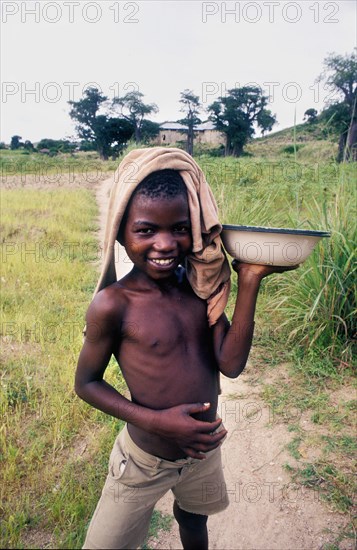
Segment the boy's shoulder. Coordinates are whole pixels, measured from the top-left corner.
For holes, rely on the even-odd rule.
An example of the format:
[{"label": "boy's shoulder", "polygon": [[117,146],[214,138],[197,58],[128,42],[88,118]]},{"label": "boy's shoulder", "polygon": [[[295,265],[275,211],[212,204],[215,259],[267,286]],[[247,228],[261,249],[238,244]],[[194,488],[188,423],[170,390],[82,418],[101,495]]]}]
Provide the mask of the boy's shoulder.
[{"label": "boy's shoulder", "polygon": [[99,291],[94,297],[88,308],[88,313],[90,316],[94,316],[100,321],[111,321],[119,317],[124,314],[127,303],[126,292],[125,286],[121,285],[120,281],[112,284]]},{"label": "boy's shoulder", "polygon": [[[148,296],[147,290],[137,283],[136,279],[131,277],[130,273],[121,279],[99,291],[94,297],[88,309],[88,313],[94,315],[98,318],[104,320],[118,320],[118,317],[124,316],[129,303],[132,303],[136,295],[146,294]],[[187,278],[186,269],[180,265],[175,273],[176,277],[176,283],[177,291],[195,295]]]}]

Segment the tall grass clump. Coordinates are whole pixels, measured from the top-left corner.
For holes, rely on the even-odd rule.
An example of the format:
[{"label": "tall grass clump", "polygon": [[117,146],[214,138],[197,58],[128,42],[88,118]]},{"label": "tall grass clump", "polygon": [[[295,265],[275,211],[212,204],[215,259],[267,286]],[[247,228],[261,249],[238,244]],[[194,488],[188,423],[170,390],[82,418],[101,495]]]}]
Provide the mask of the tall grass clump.
[{"label": "tall grass clump", "polygon": [[[2,423],[0,434],[0,494],[1,548],[80,548],[87,523],[95,507],[107,471],[107,459],[114,438],[121,424],[83,403],[74,393],[74,370],[81,347],[84,318],[97,278],[97,267],[101,254],[95,233],[97,210],[94,194],[87,189],[64,189],[8,189],[1,192],[2,217],[1,276],[1,345],[0,408]],[[123,384],[113,363],[106,373],[114,386]]]},{"label": "tall grass clump", "polygon": [[336,357],[349,364],[352,356],[353,339],[355,334],[356,292],[356,266],[355,261],[356,239],[356,206],[355,165],[342,165],[326,162],[312,164],[281,159],[277,162],[262,158],[227,159],[212,159],[202,156],[199,161],[213,190],[218,206],[222,223],[300,228],[330,231],[332,237],[322,239],[308,260],[295,271],[281,276],[270,277],[264,282],[260,300],[276,327],[276,334],[288,337],[299,353],[305,350],[326,354],[331,358]]},{"label": "tall grass clump", "polygon": [[281,326],[288,330],[288,335],[291,340],[308,348],[322,351],[331,358],[350,364],[354,339],[356,335],[356,239],[357,235],[356,220],[356,193],[352,180],[353,168],[347,167],[341,171],[340,179],[333,193],[329,189],[330,201],[327,197],[327,188],[306,207],[308,219],[313,221],[314,228],[328,229],[331,233],[331,237],[320,242],[317,248],[303,266],[279,281],[272,306],[275,311],[279,311],[283,319]]}]

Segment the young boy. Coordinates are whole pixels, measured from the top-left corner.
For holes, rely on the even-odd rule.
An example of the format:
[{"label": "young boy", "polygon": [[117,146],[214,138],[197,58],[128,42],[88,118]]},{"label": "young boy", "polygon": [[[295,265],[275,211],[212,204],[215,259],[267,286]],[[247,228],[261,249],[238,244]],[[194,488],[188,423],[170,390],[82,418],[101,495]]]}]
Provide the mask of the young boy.
[{"label": "young boy", "polygon": [[[118,237],[134,266],[129,274],[97,293],[88,310],[86,338],[78,361],[75,388],[78,395],[93,406],[127,423],[116,440],[109,462],[109,473],[99,502],[88,531],[84,548],[138,548],[145,540],[155,503],[171,488],[175,497],[173,513],[178,523],[183,548],[196,550],[208,548],[207,516],[222,511],[228,504],[221,464],[220,447],[227,433],[216,414],[219,388],[219,372],[234,379],[243,371],[249,353],[253,334],[255,306],[260,283],[263,277],[283,268],[233,263],[233,269],[239,274],[239,289],[231,325],[223,312],[211,327],[207,318],[207,302],[194,292],[183,266],[193,250],[193,231],[188,190],[180,171],[165,168],[150,173],[135,186],[120,223]],[[112,353],[116,357],[130,392],[130,401],[102,379]],[[223,488],[217,493],[204,490],[213,483]]]}]

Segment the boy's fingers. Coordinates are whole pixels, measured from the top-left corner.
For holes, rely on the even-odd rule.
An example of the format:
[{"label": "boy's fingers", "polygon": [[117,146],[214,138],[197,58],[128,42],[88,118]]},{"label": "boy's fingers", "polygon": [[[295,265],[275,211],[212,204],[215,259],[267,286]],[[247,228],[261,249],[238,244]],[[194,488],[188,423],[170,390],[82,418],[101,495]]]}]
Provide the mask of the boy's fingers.
[{"label": "boy's fingers", "polygon": [[[212,435],[218,429],[222,422],[222,418],[218,418],[212,422],[208,422],[196,420],[196,428],[197,432],[199,432],[203,434],[207,434]],[[189,415],[204,411],[209,409],[211,403],[197,403],[195,404],[190,404],[186,406],[185,412],[189,414]],[[213,435],[218,436],[217,440],[222,439],[227,432],[226,430],[222,430],[223,434],[222,435],[221,431]]]},{"label": "boy's fingers", "polygon": [[183,448],[183,450],[186,454],[188,456],[192,458],[200,459],[201,460],[206,458],[206,456],[201,452],[199,452],[189,447],[185,447],[187,448]]},{"label": "boy's fingers", "polygon": [[222,419],[221,418],[217,418],[216,420],[210,423],[209,423],[211,427],[211,432],[215,431],[222,423]]},{"label": "boy's fingers", "polygon": [[228,432],[225,429],[213,434],[202,434],[200,438],[199,439],[199,443],[197,444],[201,444],[211,446],[215,445],[224,439],[224,438]]},{"label": "boy's fingers", "polygon": [[227,435],[228,431],[225,429],[222,430],[214,434],[212,434],[212,441],[216,442],[222,440]]},{"label": "boy's fingers", "polygon": [[222,422],[222,418],[219,418],[214,421],[211,422],[197,421],[199,423],[199,427],[197,424],[197,428],[198,428],[200,432],[205,433],[211,434],[216,430],[218,429]]},{"label": "boy's fingers", "polygon": [[196,441],[191,441],[189,445],[191,450],[195,452],[201,452],[205,453],[211,451],[215,449],[221,445],[224,437],[225,437],[227,432],[223,432],[218,434],[210,435],[202,435],[198,437]]},{"label": "boy's fingers", "polygon": [[202,403],[188,404],[186,407],[186,412],[189,414],[194,414],[196,413],[205,411],[209,409],[210,407],[210,403],[205,402],[207,403]]},{"label": "boy's fingers", "polygon": [[297,265],[288,266],[283,269],[286,271],[294,270],[298,268],[299,268],[301,264],[295,264]]},{"label": "boy's fingers", "polygon": [[213,435],[209,435],[201,436],[199,440],[194,444],[190,447],[196,452],[201,452],[205,453],[213,450],[221,445],[221,441],[225,436],[227,432],[223,431]]}]

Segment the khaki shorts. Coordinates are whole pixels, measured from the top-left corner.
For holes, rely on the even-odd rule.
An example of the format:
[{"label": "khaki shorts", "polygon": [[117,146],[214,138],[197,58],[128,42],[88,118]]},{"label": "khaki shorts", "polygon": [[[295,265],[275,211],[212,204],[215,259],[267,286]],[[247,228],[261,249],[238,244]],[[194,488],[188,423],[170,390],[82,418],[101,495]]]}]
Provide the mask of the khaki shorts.
[{"label": "khaki shorts", "polygon": [[224,510],[228,505],[228,498],[222,468],[220,447],[206,453],[206,459],[201,460],[188,457],[174,461],[164,460],[143,451],[132,441],[126,426],[116,439],[109,461],[109,472],[99,501],[89,527],[83,549],[136,549],[143,543],[148,532],[151,516],[157,502],[168,490],[172,491],[180,508],[188,512],[204,515],[210,515]]}]

